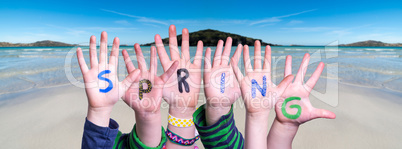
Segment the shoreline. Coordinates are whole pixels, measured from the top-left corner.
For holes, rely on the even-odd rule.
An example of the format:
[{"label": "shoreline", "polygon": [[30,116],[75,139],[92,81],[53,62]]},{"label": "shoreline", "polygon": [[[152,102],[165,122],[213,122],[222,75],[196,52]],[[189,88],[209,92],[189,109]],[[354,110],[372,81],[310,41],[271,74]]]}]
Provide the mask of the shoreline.
[{"label": "shoreline", "polygon": [[[3,102],[3,101],[10,100],[8,99],[4,99],[2,98],[8,97],[12,97],[24,95],[26,94],[40,90],[46,89],[50,89],[62,87],[67,87],[69,86],[76,87],[70,83],[65,83],[67,84],[60,84],[52,86],[40,87],[34,87],[30,88],[20,91],[16,92],[12,92],[0,93],[0,109]],[[377,89],[386,92],[390,94],[398,95],[402,96],[402,91],[394,90],[390,88],[384,87],[380,88],[380,87],[371,86],[367,86],[356,84],[345,82],[338,81],[338,85],[347,85],[352,87],[356,87],[368,89]],[[320,77],[320,79],[324,79],[324,78],[330,81],[335,81],[335,79],[333,79],[326,77]],[[84,81],[80,78],[81,80],[79,81]],[[20,94],[22,95],[17,95]]]}]

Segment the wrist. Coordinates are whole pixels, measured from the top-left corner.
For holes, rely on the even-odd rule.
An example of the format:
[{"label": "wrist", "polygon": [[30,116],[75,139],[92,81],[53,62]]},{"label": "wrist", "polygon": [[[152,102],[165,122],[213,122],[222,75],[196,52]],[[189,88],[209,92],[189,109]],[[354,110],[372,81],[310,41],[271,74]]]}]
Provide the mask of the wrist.
[{"label": "wrist", "polygon": [[156,111],[154,112],[146,112],[142,113],[138,112],[135,112],[136,123],[135,126],[135,130],[139,140],[145,145],[151,147],[155,147],[161,144],[161,138],[163,138],[163,133],[161,127],[161,118],[160,111]]},{"label": "wrist", "polygon": [[188,119],[192,118],[192,116],[196,109],[195,107],[182,107],[170,106],[169,109],[169,114],[175,117],[179,118]]},{"label": "wrist", "polygon": [[112,111],[112,107],[97,108],[89,107],[88,106],[87,119],[96,125],[103,127],[107,127],[109,126],[110,116]]},{"label": "wrist", "polygon": [[232,107],[231,106],[227,107],[215,107],[207,106],[206,104],[205,108],[206,120],[208,126],[211,125],[212,125],[219,121],[220,118],[224,115],[228,114],[230,111]]},{"label": "wrist", "polygon": [[277,116],[274,120],[274,123],[278,124],[282,129],[281,131],[297,132],[298,128],[299,128],[299,124],[291,123],[287,122],[283,122],[279,120],[278,120]]},{"label": "wrist", "polygon": [[262,111],[260,112],[246,112],[246,117],[252,119],[260,120],[264,119],[268,119],[269,115],[269,111]]},{"label": "wrist", "polygon": [[151,123],[156,121],[157,120],[161,121],[160,118],[161,120],[161,115],[160,110],[156,110],[158,111],[150,112],[139,112],[135,111],[135,116],[136,122],[149,122]]}]

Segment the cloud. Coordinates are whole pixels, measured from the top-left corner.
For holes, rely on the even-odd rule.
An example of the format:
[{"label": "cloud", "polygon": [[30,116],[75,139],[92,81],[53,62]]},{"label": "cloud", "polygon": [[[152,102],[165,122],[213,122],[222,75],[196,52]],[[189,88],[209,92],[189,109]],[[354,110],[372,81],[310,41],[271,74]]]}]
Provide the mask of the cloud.
[{"label": "cloud", "polygon": [[129,27],[95,27],[97,26],[91,27],[67,27],[55,25],[49,24],[47,24],[45,25],[56,29],[64,30],[66,34],[73,36],[79,37],[82,36],[87,36],[92,34],[95,33],[103,31],[111,32],[116,31],[124,31],[133,30],[137,30],[137,28]]},{"label": "cloud", "polygon": [[169,25],[169,24],[163,21],[149,18],[145,17],[132,15],[123,13],[110,10],[102,9],[101,10],[103,11],[112,13],[120,15],[129,17],[134,18],[135,18],[138,20],[136,21],[148,23],[153,23],[165,25]]},{"label": "cloud", "polygon": [[254,25],[258,24],[265,23],[280,22],[281,20],[279,19],[284,18],[285,18],[298,15],[305,13],[310,12],[317,10],[318,9],[310,9],[312,10],[308,10],[300,12],[289,14],[286,15],[273,17],[264,19],[251,22],[250,25]]},{"label": "cloud", "polygon": [[131,23],[130,23],[126,20],[116,20],[118,21],[114,21],[114,23],[124,25],[131,25]]},{"label": "cloud", "polygon": [[280,16],[276,18],[284,18],[298,15],[309,12],[315,11],[318,9],[310,9],[312,10],[308,10],[304,11],[291,14]]},{"label": "cloud", "polygon": [[325,31],[333,29],[337,29],[338,28],[330,27],[294,27],[292,28],[282,28],[280,29],[291,31],[307,32],[314,32]]},{"label": "cloud", "polygon": [[292,20],[288,23],[286,24],[289,25],[294,25],[303,23],[303,21],[297,20]]},{"label": "cloud", "polygon": [[263,24],[258,27],[261,27],[276,25],[273,23],[266,23],[268,24]]},{"label": "cloud", "polygon": [[280,22],[281,20],[275,17],[270,18],[266,19],[265,19],[252,22],[249,24],[252,25],[258,24],[265,23]]}]

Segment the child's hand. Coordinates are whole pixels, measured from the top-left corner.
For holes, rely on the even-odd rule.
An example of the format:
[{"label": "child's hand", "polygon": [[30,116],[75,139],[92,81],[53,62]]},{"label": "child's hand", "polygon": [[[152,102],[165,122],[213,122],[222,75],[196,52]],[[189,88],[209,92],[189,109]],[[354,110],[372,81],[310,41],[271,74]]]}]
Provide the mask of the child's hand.
[{"label": "child's hand", "polygon": [[[317,68],[308,81],[304,85],[304,78],[307,68],[309,62],[310,54],[305,54],[295,80],[292,84],[290,84],[283,94],[281,99],[276,103],[275,112],[276,110],[276,117],[272,125],[271,129],[267,138],[267,144],[268,148],[287,148],[291,149],[293,140],[296,134],[300,124],[311,120],[317,118],[328,118],[333,119],[336,117],[334,113],[323,109],[317,109],[312,106],[309,100],[309,96],[311,91],[314,87],[324,67],[324,63],[320,63]],[[284,77],[291,75],[292,71],[292,60],[290,55],[286,59],[285,66],[285,70]],[[287,107],[282,109],[282,106]],[[287,101],[286,98],[290,98]],[[297,100],[291,100],[292,98]]]},{"label": "child's hand", "polygon": [[100,52],[99,63],[98,63],[96,47],[96,40],[95,36],[91,36],[90,41],[90,59],[91,69],[88,68],[84,59],[83,54],[81,48],[77,48],[77,56],[78,60],[83,76],[85,84],[85,88],[88,99],[89,104],[88,109],[87,119],[96,125],[104,127],[108,127],[109,124],[110,114],[114,105],[123,95],[127,89],[131,84],[139,75],[139,71],[136,71],[127,76],[121,83],[118,80],[116,69],[118,64],[119,46],[119,39],[116,37],[113,42],[112,50],[110,55],[109,64],[107,61],[107,33],[103,31],[101,35]]},{"label": "child's hand", "polygon": [[242,95],[246,108],[245,148],[267,148],[267,142],[266,138],[268,131],[268,117],[270,109],[272,109],[274,105],[286,88],[291,82],[293,78],[292,74],[287,77],[277,86],[274,85],[271,80],[271,50],[270,46],[266,46],[265,53],[264,64],[261,68],[261,49],[260,42],[257,40],[254,45],[255,50],[254,63],[254,69],[252,69],[249,56],[249,48],[246,44],[244,47],[244,51],[243,56],[246,74],[246,77],[243,76],[240,70],[237,65],[241,54],[241,49],[237,49],[232,59],[232,63],[231,64],[233,68],[241,89]]},{"label": "child's hand", "polygon": [[[206,120],[208,125],[211,125],[217,122],[221,116],[226,114],[230,111],[231,105],[241,96],[239,85],[236,79],[232,68],[229,64],[229,58],[231,51],[232,42],[232,38],[228,37],[226,41],[225,48],[222,54],[223,40],[219,40],[215,53],[212,66],[211,65],[211,49],[207,48],[205,57],[204,66],[204,89],[207,101],[206,108]],[[237,48],[241,50],[242,46],[240,43]]]},{"label": "child's hand", "polygon": [[163,87],[167,81],[175,71],[177,66],[178,66],[178,62],[174,62],[166,72],[160,76],[157,76],[157,64],[156,49],[152,45],[150,53],[151,53],[150,68],[148,71],[147,67],[146,62],[139,44],[134,45],[138,63],[138,69],[135,68],[126,50],[123,50],[123,56],[126,64],[127,72],[132,73],[139,69],[141,73],[140,77],[132,84],[125,94],[123,100],[135,111],[136,125],[136,132],[138,136],[143,143],[148,146],[154,147],[159,145],[161,140],[160,141],[161,135],[165,135],[161,131],[161,120],[160,107],[162,99]]},{"label": "child's hand", "polygon": [[[326,118],[333,119],[337,116],[333,112],[323,109],[318,109],[313,107],[310,102],[309,97],[311,91],[314,87],[320,76],[322,72],[324,67],[324,63],[320,63],[317,68],[308,81],[304,85],[304,77],[309,63],[310,55],[306,53],[300,66],[299,70],[293,83],[291,83],[282,95],[283,98],[277,102],[276,107],[276,119],[280,122],[289,124],[298,125],[316,118]],[[291,75],[292,71],[292,58],[289,54],[286,59],[285,70],[284,77]],[[300,97],[300,100],[293,100],[288,102],[284,104],[284,100],[290,97]],[[296,119],[290,119],[284,115],[295,115],[291,117]],[[297,108],[290,108],[291,104],[299,107]],[[284,105],[287,109],[281,109]],[[300,114],[298,115],[298,111]]]},{"label": "child's hand", "polygon": [[[201,82],[201,65],[203,46],[202,41],[198,41],[196,54],[193,63],[191,63],[189,51],[189,33],[187,29],[183,29],[182,34],[181,57],[178,48],[176,33],[176,29],[174,25],[171,25],[169,29],[169,45],[170,49],[171,61],[167,54],[160,36],[158,35],[155,36],[155,41],[158,52],[162,66],[165,72],[172,65],[174,61],[178,61],[179,65],[175,71],[174,69],[175,74],[171,76],[166,83],[163,90],[163,97],[170,106],[169,110],[170,114],[172,114],[177,117],[184,118],[191,118],[191,114],[195,111],[200,90]],[[186,115],[182,115],[183,113],[187,113]]]},{"label": "child's hand", "polygon": [[149,115],[156,112],[159,112],[162,99],[163,87],[167,81],[172,75],[178,66],[178,62],[174,62],[166,72],[160,76],[157,76],[157,64],[156,51],[155,47],[151,46],[151,57],[150,68],[148,71],[145,59],[143,55],[139,43],[134,45],[138,63],[138,69],[135,68],[126,50],[123,50],[123,55],[126,65],[127,70],[130,74],[137,70],[141,72],[139,77],[134,82],[127,91],[123,99],[134,111],[135,109],[136,114]]},{"label": "child's hand", "polygon": [[265,113],[272,109],[274,105],[279,98],[285,90],[287,86],[292,82],[293,76],[291,75],[283,79],[281,83],[277,87],[271,80],[271,47],[267,45],[265,49],[265,53],[264,64],[261,68],[261,61],[262,59],[261,54],[261,50],[260,41],[257,40],[255,43],[254,65],[254,69],[252,68],[249,56],[249,48],[246,44],[244,47],[244,51],[243,56],[246,74],[246,77],[243,76],[240,70],[237,65],[239,60],[240,56],[241,49],[237,49],[232,59],[232,66],[233,68],[241,89],[243,99],[245,103],[247,112],[250,113]]}]

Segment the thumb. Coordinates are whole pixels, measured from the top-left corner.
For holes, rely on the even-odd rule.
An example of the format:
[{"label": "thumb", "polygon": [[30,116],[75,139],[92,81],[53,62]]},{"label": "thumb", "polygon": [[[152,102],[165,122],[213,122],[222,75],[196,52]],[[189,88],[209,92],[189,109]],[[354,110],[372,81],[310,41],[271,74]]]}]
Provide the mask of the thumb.
[{"label": "thumb", "polygon": [[[135,70],[128,75],[122,82],[122,84],[123,86],[128,88],[129,87],[130,87],[133,82],[139,77],[140,71],[141,70],[137,69]],[[126,88],[125,91],[127,90]]]},{"label": "thumb", "polygon": [[165,84],[173,74],[177,67],[179,63],[178,61],[175,61],[165,73],[160,76],[160,77]]},{"label": "thumb", "polygon": [[137,69],[135,70],[128,75],[119,85],[119,96],[120,98],[124,96],[125,94],[125,93],[135,80],[139,77],[140,71],[141,70]]},{"label": "thumb", "polygon": [[312,119],[321,118],[331,119],[335,119],[336,117],[335,113],[332,112],[328,110],[322,109],[314,109],[312,115]]}]

